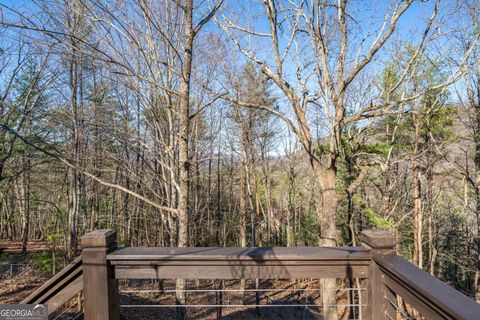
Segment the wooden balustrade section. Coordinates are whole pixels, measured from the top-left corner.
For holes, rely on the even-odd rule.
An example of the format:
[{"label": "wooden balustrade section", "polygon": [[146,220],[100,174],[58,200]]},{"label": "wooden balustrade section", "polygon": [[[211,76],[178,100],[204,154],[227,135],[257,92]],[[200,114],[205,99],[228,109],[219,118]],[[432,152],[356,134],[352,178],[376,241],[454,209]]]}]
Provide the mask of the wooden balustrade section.
[{"label": "wooden balustrade section", "polygon": [[243,248],[239,247],[219,248],[215,247],[173,248],[145,248],[127,248],[118,250],[108,255],[107,259],[115,269],[115,275],[117,279],[152,279],[156,278],[171,279],[179,278],[198,279],[287,279],[324,277],[329,278],[366,278],[371,258],[370,251],[360,247],[336,248],[303,247],[297,248]]},{"label": "wooden balustrade section", "polygon": [[82,257],[34,293],[24,301],[43,303],[57,303],[73,292],[79,292],[79,277],[83,282],[85,319],[119,319],[118,279],[173,279],[177,278],[198,279],[283,279],[306,278],[362,278],[366,284],[366,302],[367,307],[364,318],[368,320],[395,319],[397,311],[386,301],[396,300],[396,294],[427,319],[480,320],[480,305],[456,290],[396,255],[395,250],[396,242],[395,235],[387,232],[369,230],[362,232],[363,247],[316,248],[310,247],[286,248],[131,248],[116,249],[115,232],[111,230],[98,230],[84,236],[82,240],[83,250]]}]

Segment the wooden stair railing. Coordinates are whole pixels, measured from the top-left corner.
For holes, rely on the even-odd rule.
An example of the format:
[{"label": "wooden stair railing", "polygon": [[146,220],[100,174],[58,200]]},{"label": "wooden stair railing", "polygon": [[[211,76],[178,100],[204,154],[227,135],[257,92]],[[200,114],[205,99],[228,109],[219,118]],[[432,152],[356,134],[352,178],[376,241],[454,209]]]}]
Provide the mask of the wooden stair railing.
[{"label": "wooden stair railing", "polygon": [[[394,235],[388,232],[375,230],[366,230],[362,232],[361,239],[366,247],[370,248],[372,258],[367,289],[367,320],[425,319],[430,320],[444,319],[453,320],[480,320],[480,305],[468,297],[399,256],[395,253],[396,240]],[[410,310],[404,310],[406,305]]]},{"label": "wooden stair railing", "polygon": [[[395,310],[395,301],[397,296],[402,298],[406,304],[412,307],[423,317],[427,319],[448,319],[455,320],[459,319],[472,320],[476,320],[480,319],[480,305],[460,292],[400,257],[392,254],[392,256],[374,256],[373,259],[380,269],[382,273],[382,285],[386,293],[385,300],[387,319],[397,319],[392,316],[397,314],[399,310]],[[387,294],[391,294],[392,298],[388,298]]]},{"label": "wooden stair railing", "polygon": [[37,289],[22,301],[20,302],[23,304],[47,304],[48,313],[51,314],[55,312],[59,308],[78,293],[83,290],[83,275],[82,256],[80,256]]}]

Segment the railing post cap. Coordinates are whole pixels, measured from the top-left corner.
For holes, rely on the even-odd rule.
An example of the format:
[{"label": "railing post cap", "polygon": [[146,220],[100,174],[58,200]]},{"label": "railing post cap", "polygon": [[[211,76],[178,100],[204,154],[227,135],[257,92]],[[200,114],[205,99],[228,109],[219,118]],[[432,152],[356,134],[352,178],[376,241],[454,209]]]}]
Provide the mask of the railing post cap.
[{"label": "railing post cap", "polygon": [[109,247],[115,243],[116,239],[116,231],[109,229],[99,229],[86,234],[82,238],[82,245],[84,248],[91,247]]},{"label": "railing post cap", "polygon": [[362,230],[360,237],[361,241],[365,243],[365,244],[373,249],[381,249],[383,250],[388,249],[392,250],[396,248],[397,240],[395,234],[391,232],[380,230]]}]

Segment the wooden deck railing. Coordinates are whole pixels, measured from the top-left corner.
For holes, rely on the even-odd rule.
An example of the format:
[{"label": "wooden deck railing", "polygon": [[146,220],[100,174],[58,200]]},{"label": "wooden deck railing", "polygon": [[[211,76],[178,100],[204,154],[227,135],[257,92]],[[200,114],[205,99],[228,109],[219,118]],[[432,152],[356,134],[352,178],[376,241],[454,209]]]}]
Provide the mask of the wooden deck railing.
[{"label": "wooden deck railing", "polygon": [[372,320],[389,319],[455,319],[476,320],[480,319],[480,305],[454,289],[396,255],[395,250],[396,243],[395,236],[389,232],[371,230],[362,232],[363,247],[345,247],[327,248],[307,247],[285,248],[144,248],[140,247],[116,248],[115,232],[111,230],[97,230],[82,237],[83,250],[82,256],[84,303],[84,311],[85,319],[120,319],[120,310],[118,284],[119,279],[273,279],[326,278],[359,279],[366,293],[360,305],[366,307],[360,314],[362,319]]},{"label": "wooden deck railing", "polygon": [[79,292],[83,290],[83,272],[82,257],[80,256],[37,289],[23,300],[20,302],[23,304],[46,304],[49,314],[53,314],[58,309],[71,299]]}]

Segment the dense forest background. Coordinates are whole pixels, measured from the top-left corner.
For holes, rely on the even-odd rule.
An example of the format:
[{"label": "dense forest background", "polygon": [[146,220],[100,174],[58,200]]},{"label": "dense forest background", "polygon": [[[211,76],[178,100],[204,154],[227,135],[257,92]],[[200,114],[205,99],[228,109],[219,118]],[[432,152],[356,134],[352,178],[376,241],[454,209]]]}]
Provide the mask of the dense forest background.
[{"label": "dense forest background", "polygon": [[0,1],[0,239],[20,241],[25,252],[31,240],[47,240],[54,255],[67,261],[79,254],[81,236],[92,229],[116,228],[121,246],[312,246],[359,245],[358,234],[366,227],[394,231],[398,236],[398,252],[418,266],[480,301],[480,96],[479,1],[379,1],[375,5],[360,1],[242,1],[142,0],[8,1]]}]

